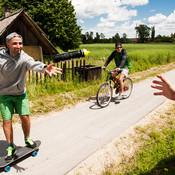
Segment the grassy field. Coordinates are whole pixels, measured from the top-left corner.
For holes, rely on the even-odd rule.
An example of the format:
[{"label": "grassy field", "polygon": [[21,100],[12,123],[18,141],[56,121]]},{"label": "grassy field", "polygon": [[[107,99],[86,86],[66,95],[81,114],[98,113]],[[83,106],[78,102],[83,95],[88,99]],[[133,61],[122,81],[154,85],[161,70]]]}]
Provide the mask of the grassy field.
[{"label": "grassy field", "polygon": [[[170,62],[174,62],[175,58],[175,45],[173,44],[123,44],[123,48],[126,49],[128,56],[129,59],[131,64],[130,73],[134,73],[140,71],[141,71],[157,66],[170,63]],[[104,63],[108,57],[114,49],[114,44],[85,44],[80,46],[80,48],[84,48],[90,51],[91,52],[87,59],[88,62],[95,65],[104,65]],[[112,69],[115,65],[114,62],[113,62],[108,66]]]}]

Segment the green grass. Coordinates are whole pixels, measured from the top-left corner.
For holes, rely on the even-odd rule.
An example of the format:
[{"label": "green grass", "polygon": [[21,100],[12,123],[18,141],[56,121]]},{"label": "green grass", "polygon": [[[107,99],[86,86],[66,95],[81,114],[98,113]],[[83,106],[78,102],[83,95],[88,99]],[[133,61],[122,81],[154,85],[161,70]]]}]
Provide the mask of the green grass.
[{"label": "green grass", "polygon": [[[175,61],[175,44],[123,44],[123,48],[126,49],[131,65],[130,73],[133,73],[149,69],[153,67],[170,63]],[[87,58],[86,57],[87,62],[88,62],[95,65],[104,65],[104,63],[114,49],[114,44],[85,44],[80,46],[81,50],[83,47],[91,52]],[[109,68],[112,69],[115,67],[114,61],[110,63]]]}]

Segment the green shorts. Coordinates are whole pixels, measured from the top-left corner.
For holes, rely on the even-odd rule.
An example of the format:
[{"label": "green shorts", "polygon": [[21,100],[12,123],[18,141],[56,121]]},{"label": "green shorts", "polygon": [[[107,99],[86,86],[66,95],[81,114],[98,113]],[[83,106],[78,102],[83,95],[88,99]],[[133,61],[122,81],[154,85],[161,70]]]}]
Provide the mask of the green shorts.
[{"label": "green shorts", "polygon": [[2,118],[4,121],[9,120],[11,119],[14,113],[16,113],[20,115],[29,115],[30,113],[29,105],[28,101],[27,94],[22,94],[24,95],[15,95],[17,96],[9,95],[0,95],[0,109],[2,116]]}]

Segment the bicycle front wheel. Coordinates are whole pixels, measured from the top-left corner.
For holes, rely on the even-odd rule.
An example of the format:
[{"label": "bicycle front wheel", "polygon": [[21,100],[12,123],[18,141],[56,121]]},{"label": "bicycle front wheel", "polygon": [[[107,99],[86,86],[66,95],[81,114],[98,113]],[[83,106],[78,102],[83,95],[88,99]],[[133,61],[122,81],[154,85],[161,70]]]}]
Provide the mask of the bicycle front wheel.
[{"label": "bicycle front wheel", "polygon": [[110,84],[106,82],[107,83],[102,84],[98,90],[97,93],[96,97],[97,103],[99,106],[103,108],[104,107],[108,106],[111,100],[112,96],[112,88]]},{"label": "bicycle front wheel", "polygon": [[124,86],[123,97],[126,98],[128,98],[131,94],[133,86],[132,80],[130,78],[126,78],[123,80]]}]

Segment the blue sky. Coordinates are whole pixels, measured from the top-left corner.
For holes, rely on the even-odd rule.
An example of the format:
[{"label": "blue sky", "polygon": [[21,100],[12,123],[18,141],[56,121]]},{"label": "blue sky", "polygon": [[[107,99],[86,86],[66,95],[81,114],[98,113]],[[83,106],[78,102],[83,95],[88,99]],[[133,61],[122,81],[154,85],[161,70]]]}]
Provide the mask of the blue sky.
[{"label": "blue sky", "polygon": [[132,38],[136,37],[136,33],[135,28],[136,25],[144,24],[150,27],[155,26],[156,36],[160,34],[160,35],[164,35],[168,36],[172,33],[175,33],[175,0],[167,0],[163,1],[159,0],[70,0],[75,8],[76,16],[78,20],[78,25],[81,26],[82,33],[93,31],[94,33],[94,37],[96,32],[104,34],[107,39],[113,36],[117,33],[122,37],[123,33],[126,33],[128,38]]}]

